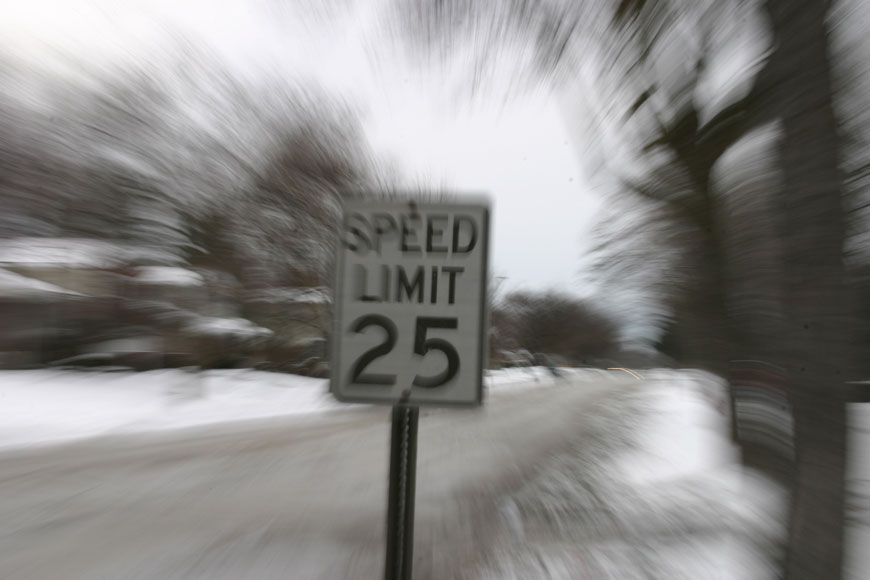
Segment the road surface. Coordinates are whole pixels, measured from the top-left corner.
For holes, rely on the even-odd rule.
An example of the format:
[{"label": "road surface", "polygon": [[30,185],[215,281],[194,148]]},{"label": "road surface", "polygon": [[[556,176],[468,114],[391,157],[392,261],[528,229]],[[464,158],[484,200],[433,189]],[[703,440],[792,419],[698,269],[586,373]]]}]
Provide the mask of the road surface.
[{"label": "road surface", "polygon": [[[389,426],[389,407],[361,407],[309,419],[271,420],[153,435],[119,436],[0,455],[0,578],[13,580],[278,579],[365,579],[382,577]],[[536,388],[496,394],[479,410],[423,410],[420,417],[415,542],[415,578],[450,578],[472,565],[487,541],[487,531],[500,523],[500,497],[534,475],[536,466],[583,430],[583,414],[595,403],[626,387],[637,388],[638,382],[628,377],[593,383],[568,378],[556,383],[544,380]]]}]

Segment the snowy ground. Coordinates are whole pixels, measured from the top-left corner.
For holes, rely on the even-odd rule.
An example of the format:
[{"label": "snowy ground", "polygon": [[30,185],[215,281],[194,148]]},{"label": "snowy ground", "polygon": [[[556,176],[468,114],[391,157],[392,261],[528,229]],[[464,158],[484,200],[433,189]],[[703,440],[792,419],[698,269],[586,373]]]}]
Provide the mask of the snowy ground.
[{"label": "snowy ground", "polygon": [[173,369],[137,373],[46,370],[30,371],[8,371],[0,373],[0,447],[17,447],[91,437],[109,433],[162,430],[267,417],[324,412],[339,407],[327,392],[324,380],[283,374],[236,370],[194,373]]},{"label": "snowy ground", "polygon": [[[494,401],[515,397],[521,406],[527,393],[553,388],[554,397],[569,384],[614,384],[614,393],[582,416],[582,428],[563,450],[546,458],[535,473],[504,492],[494,533],[491,520],[483,522],[492,541],[457,573],[456,578],[569,578],[573,579],[652,578],[772,579],[771,557],[774,543],[783,533],[784,496],[774,485],[739,470],[734,450],[727,441],[727,401],[716,377],[693,371],[643,371],[640,381],[620,371],[567,370],[565,382],[557,380],[544,368],[495,371],[486,378],[487,396]],[[0,450],[21,452],[75,439],[98,439],[105,434],[171,432],[188,427],[226,424],[272,417],[314,417],[360,407],[336,403],[328,393],[325,380],[243,370],[190,373],[179,369],[141,373],[43,370],[0,372]],[[851,481],[857,503],[847,541],[847,579],[856,580],[870,577],[868,508],[867,483],[870,478],[870,405],[852,405]]]},{"label": "snowy ground", "polygon": [[771,578],[771,544],[782,534],[783,496],[776,487],[739,472],[736,455],[725,437],[727,421],[721,384],[713,377],[702,373],[658,371],[645,373],[642,389],[622,392],[619,401],[598,409],[594,424],[572,443],[569,450],[552,458],[538,475],[504,500],[505,528],[493,551],[482,558],[471,577],[507,579],[540,578],[592,580],[614,578],[758,580]]},{"label": "snowy ground", "polygon": [[[639,578],[676,579],[766,580],[778,577],[774,560],[785,532],[787,498],[781,487],[755,473],[741,470],[736,452],[725,435],[728,429],[727,402],[721,381],[701,371],[644,371],[644,389],[620,393],[621,401],[599,408],[595,424],[572,444],[570,450],[552,458],[538,476],[507,497],[503,505],[504,529],[492,552],[483,557],[469,578],[508,579],[538,578],[583,580]],[[870,404],[850,406],[850,468],[847,477],[853,494],[848,515],[844,579],[849,580],[870,579],[870,485]]]},{"label": "snowy ground", "polygon": [[[292,415],[309,415],[351,408],[356,406],[339,403],[328,393],[327,381],[293,375],[246,370],[216,370],[201,372],[170,369],[145,372],[105,372],[60,370],[0,371],[0,449],[91,437],[109,433],[154,431]],[[551,374],[542,367],[494,371],[485,379],[488,395],[542,386],[552,380]],[[591,369],[566,371],[573,376],[586,376],[598,378],[617,378],[618,374]]]}]

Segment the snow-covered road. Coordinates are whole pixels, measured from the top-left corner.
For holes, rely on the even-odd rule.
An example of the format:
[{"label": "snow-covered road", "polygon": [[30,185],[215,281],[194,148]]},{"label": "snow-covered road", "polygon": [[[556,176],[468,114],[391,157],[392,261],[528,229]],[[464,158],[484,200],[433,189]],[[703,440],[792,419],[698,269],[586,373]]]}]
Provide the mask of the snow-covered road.
[{"label": "snow-covered road", "polygon": [[[5,453],[0,462],[0,577],[25,580],[74,579],[239,579],[376,578],[382,575],[389,417],[388,408],[360,407],[306,418],[283,417],[175,431],[128,434],[80,440],[57,446],[31,447]],[[583,417],[593,403],[639,383],[630,377],[595,382],[568,380],[558,383],[541,380],[536,388],[508,390],[492,395],[483,409],[468,411],[421,411],[419,439],[415,578],[447,578],[461,570],[465,559],[473,559],[487,541],[486,530],[498,524],[500,498],[536,471],[536,467],[584,429]]]}]

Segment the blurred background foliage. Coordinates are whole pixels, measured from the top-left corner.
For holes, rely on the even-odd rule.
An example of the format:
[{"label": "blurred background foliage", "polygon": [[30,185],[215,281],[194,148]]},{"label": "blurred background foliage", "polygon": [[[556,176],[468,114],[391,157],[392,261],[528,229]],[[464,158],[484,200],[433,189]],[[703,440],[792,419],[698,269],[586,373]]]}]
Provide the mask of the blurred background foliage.
[{"label": "blurred background foliage", "polygon": [[[296,82],[274,74],[256,82],[241,78],[218,57],[179,35],[172,35],[160,55],[96,67],[68,56],[67,68],[26,61],[10,52],[0,59],[0,149],[0,261],[6,325],[2,336],[5,366],[17,368],[43,364],[122,364],[147,369],[166,365],[297,364],[322,351],[329,324],[328,284],[341,196],[387,183],[362,134],[358,111],[312,82]],[[102,351],[118,348],[117,339],[127,339],[123,353]],[[278,320],[276,302],[285,306]]]}]

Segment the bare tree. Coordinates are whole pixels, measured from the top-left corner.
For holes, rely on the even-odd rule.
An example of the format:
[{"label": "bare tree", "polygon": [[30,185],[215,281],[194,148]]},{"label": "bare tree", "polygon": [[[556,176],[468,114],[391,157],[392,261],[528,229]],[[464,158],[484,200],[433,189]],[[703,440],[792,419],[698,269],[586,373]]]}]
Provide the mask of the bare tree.
[{"label": "bare tree", "polygon": [[672,332],[678,317],[686,316],[689,310],[683,302],[697,278],[692,244],[695,240],[693,229],[676,220],[665,205],[642,201],[628,204],[622,195],[612,194],[601,211],[591,234],[591,245],[584,256],[580,271],[580,281],[601,308],[619,323],[621,346],[649,351],[662,340],[666,333]]},{"label": "bare tree", "polygon": [[499,309],[500,313],[496,318],[503,326],[502,332],[509,336],[515,345],[532,353],[559,355],[574,363],[581,363],[591,358],[604,356],[616,349],[616,333],[614,324],[606,317],[588,304],[567,294],[554,291],[540,292],[516,291],[507,295]]},{"label": "bare tree", "polygon": [[4,151],[0,177],[0,193],[9,211],[4,213],[0,235],[79,235],[122,239],[153,250],[153,260],[181,264],[191,258],[201,262],[204,248],[217,252],[210,263],[223,265],[242,277],[258,276],[271,284],[295,275],[322,282],[327,276],[335,219],[342,190],[357,189],[370,178],[369,159],[355,111],[323,90],[276,75],[246,80],[216,57],[180,38],[174,38],[155,56],[98,69],[73,61],[65,74],[7,59],[0,63],[0,72],[7,81],[0,96],[4,103],[0,124],[0,146]]},{"label": "bare tree", "polygon": [[311,91],[296,102],[301,118],[286,128],[285,134],[266,155],[251,188],[229,204],[215,206],[211,214],[198,222],[197,231],[216,259],[233,268],[233,272],[250,287],[275,286],[314,286],[327,284],[330,278],[341,200],[345,195],[368,190],[374,178],[374,164],[369,154],[354,111],[326,95]]},{"label": "bare tree", "polygon": [[[843,480],[845,461],[845,378],[854,372],[856,352],[852,305],[843,258],[847,232],[840,161],[840,141],[834,107],[828,0],[744,2],[685,2],[666,0],[623,0],[619,2],[513,1],[497,4],[459,0],[420,3],[398,10],[399,28],[412,31],[418,46],[446,51],[451,45],[476,48],[477,61],[485,63],[495,44],[518,61],[520,74],[588,89],[593,95],[585,99],[594,113],[584,132],[593,135],[600,155],[592,156],[637,195],[662,202],[697,232],[702,285],[698,288],[708,306],[708,333],[724,338],[721,349],[710,344],[710,358],[722,368],[727,357],[759,351],[787,369],[795,419],[796,452],[791,529],[783,576],[790,578],[839,578],[842,566]],[[762,238],[769,249],[759,263],[746,255],[734,261],[722,193],[714,178],[726,155],[770,122],[776,125],[764,151],[776,166],[772,193],[741,227],[768,229]],[[764,269],[771,274],[756,289],[763,300],[749,300],[736,281],[752,279]],[[765,328],[739,328],[753,312],[761,312]],[[725,64],[729,65],[736,81],[722,82]],[[667,187],[660,172],[686,186]],[[733,202],[735,182],[724,185]],[[732,318],[734,299],[743,315]]]}]

